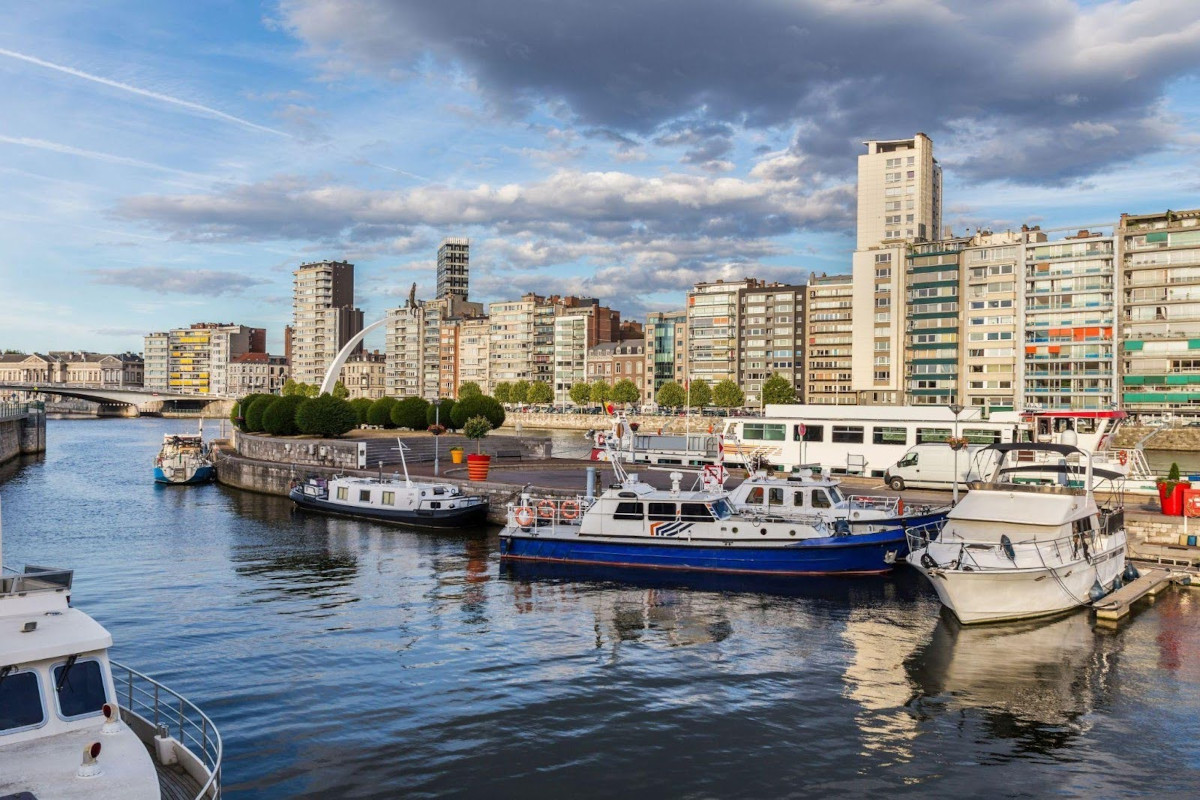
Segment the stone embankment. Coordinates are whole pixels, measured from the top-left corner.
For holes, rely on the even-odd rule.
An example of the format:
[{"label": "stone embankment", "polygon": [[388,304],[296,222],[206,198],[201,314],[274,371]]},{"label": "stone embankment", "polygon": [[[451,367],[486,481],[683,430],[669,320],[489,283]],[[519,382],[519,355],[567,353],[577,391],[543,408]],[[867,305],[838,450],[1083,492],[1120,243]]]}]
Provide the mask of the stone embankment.
[{"label": "stone embankment", "polygon": [[[613,417],[600,414],[558,414],[539,412],[508,412],[503,427],[516,427],[532,429],[599,430],[609,430],[613,423]],[[725,418],[694,414],[689,418],[682,416],[650,416],[630,415],[627,420],[639,425],[639,431],[645,433],[657,433],[660,429],[664,433],[705,432],[711,426],[713,431],[724,430]]]},{"label": "stone embankment", "polygon": [[4,462],[23,454],[32,454],[44,452],[46,447],[46,416],[41,410],[8,404],[0,404],[0,463]]},{"label": "stone embankment", "polygon": [[1143,448],[1148,450],[1193,451],[1200,450],[1200,427],[1179,426],[1159,428],[1148,426],[1134,426],[1122,426],[1114,440],[1113,446],[1117,448],[1130,448],[1146,438]]}]

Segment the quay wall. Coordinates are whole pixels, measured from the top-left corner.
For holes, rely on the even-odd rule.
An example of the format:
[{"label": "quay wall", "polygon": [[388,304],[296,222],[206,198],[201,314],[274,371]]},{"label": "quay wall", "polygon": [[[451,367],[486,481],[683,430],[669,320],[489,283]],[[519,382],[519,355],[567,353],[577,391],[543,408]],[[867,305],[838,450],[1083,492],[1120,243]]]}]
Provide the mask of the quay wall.
[{"label": "quay wall", "polygon": [[32,411],[26,414],[13,415],[6,418],[0,417],[0,463],[21,455],[44,452],[46,447],[46,416],[38,411]]},{"label": "quay wall", "polygon": [[[613,417],[600,414],[556,414],[540,412],[508,412],[503,427],[514,427],[538,429],[591,430],[607,430],[612,427]],[[664,433],[705,432],[711,424],[713,431],[724,430],[725,418],[719,417],[693,415],[690,420],[680,416],[645,416],[633,415],[628,417],[630,422],[639,424],[639,431],[643,433],[654,433],[661,429]]]}]

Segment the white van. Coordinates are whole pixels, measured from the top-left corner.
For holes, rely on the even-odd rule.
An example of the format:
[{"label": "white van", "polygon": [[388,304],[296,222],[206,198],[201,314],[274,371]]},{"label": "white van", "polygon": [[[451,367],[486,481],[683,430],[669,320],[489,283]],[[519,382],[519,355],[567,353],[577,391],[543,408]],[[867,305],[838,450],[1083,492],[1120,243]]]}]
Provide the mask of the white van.
[{"label": "white van", "polygon": [[[921,488],[949,489],[953,487],[955,468],[955,452],[947,443],[920,443],[908,450],[900,460],[884,472],[884,479],[890,488],[899,491],[908,487]],[[998,453],[992,451],[986,456],[979,455],[986,445],[969,445],[965,449],[958,451],[958,469],[960,486],[964,486],[968,481],[985,479],[990,476]]]}]

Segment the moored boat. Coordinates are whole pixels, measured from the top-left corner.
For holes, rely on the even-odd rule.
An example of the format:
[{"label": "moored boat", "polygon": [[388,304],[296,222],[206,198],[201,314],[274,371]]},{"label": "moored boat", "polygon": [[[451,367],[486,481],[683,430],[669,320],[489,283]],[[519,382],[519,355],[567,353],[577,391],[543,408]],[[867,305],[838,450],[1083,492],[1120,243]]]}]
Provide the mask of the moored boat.
[{"label": "moored boat", "polygon": [[209,482],[216,476],[209,446],[204,441],[202,431],[195,434],[165,434],[163,444],[155,461],[154,477],[156,483],[176,485],[191,485]]},{"label": "moored boat", "polygon": [[[968,624],[1048,616],[1081,606],[1119,587],[1125,567],[1126,538],[1120,473],[1096,469],[1090,453],[1070,445],[1047,443],[993,444],[1000,457],[988,482],[972,482],[969,493],[949,513],[940,531],[911,531],[909,563],[929,579],[941,600],[961,621]],[[1108,507],[1098,507],[1093,490],[1098,479],[1114,483]],[[1058,472],[1058,483],[1042,483],[1048,472]],[[1035,475],[1037,483],[1022,482],[1025,475]]]}]

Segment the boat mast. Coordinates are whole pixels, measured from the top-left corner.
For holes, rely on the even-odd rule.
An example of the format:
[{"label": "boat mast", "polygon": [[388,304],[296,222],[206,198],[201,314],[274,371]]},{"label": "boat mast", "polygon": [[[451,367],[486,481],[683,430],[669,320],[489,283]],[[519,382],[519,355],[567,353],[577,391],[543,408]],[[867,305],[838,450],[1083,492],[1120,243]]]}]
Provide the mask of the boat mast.
[{"label": "boat mast", "polygon": [[401,437],[397,437],[398,446],[397,449],[399,451],[403,470],[404,472],[406,486],[412,487],[412,485],[407,468],[404,452],[407,449],[403,442]]}]

